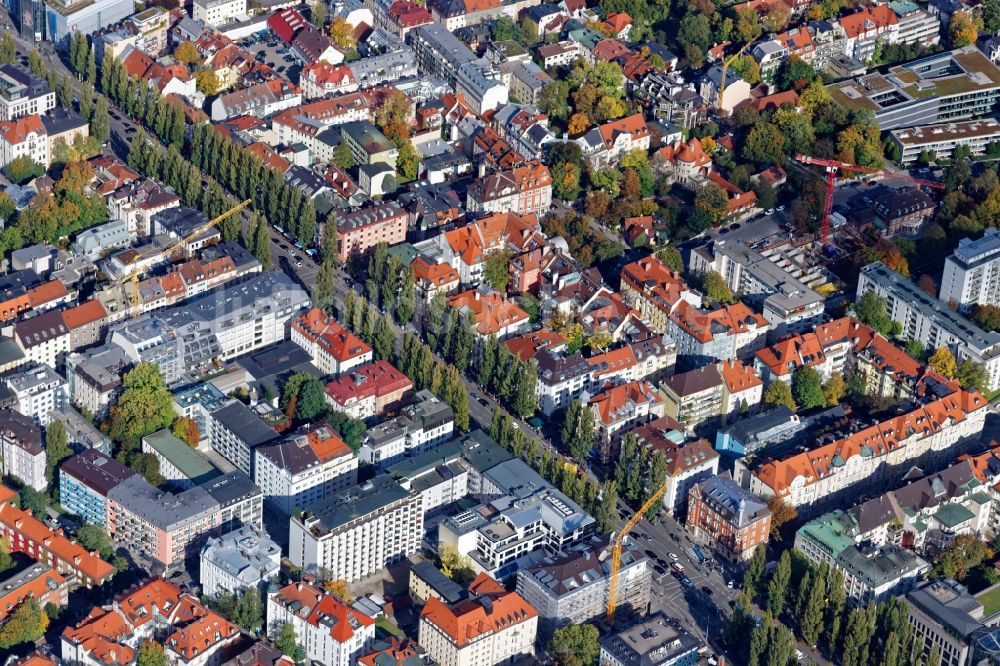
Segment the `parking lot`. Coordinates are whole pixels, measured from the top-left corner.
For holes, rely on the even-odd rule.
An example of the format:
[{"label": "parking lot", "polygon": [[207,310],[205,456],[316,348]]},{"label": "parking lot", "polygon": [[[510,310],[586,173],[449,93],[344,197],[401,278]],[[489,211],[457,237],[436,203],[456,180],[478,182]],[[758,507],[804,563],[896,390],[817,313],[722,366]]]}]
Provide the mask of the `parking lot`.
[{"label": "parking lot", "polygon": [[297,80],[300,64],[296,58],[292,55],[287,45],[275,35],[270,35],[266,38],[253,36],[240,41],[239,44],[254,56],[257,61],[266,64],[284,77],[293,80]]}]

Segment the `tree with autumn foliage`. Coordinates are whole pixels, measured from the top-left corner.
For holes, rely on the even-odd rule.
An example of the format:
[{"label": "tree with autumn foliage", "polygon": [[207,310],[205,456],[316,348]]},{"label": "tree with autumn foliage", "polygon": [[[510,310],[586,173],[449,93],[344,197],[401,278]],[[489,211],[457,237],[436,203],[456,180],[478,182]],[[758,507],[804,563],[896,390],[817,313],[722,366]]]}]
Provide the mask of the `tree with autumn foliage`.
[{"label": "tree with autumn foliage", "polygon": [[953,353],[946,347],[942,346],[937,348],[927,361],[928,366],[948,378],[954,378],[957,372],[957,362]]},{"label": "tree with autumn foliage", "polygon": [[171,431],[174,436],[188,444],[191,448],[196,448],[201,438],[201,434],[198,424],[194,420],[187,417],[180,417],[172,424]]},{"label": "tree with autumn foliage", "polygon": [[779,497],[772,497],[768,502],[768,506],[771,511],[771,515],[770,532],[771,538],[781,540],[781,528],[785,525],[797,519],[798,515],[795,507],[789,504]]},{"label": "tree with autumn foliage", "polygon": [[952,15],[948,25],[948,34],[954,48],[959,48],[970,45],[975,43],[978,37],[978,30],[973,19],[967,11],[956,11]]},{"label": "tree with autumn foliage", "polygon": [[186,40],[179,44],[174,53],[174,58],[178,61],[186,65],[190,65],[200,61],[201,57],[200,54],[195,46],[192,42]]},{"label": "tree with autumn foliage", "polygon": [[579,136],[585,133],[589,129],[591,122],[589,118],[585,113],[573,113],[569,120],[568,129],[570,136]]},{"label": "tree with autumn foliage", "polygon": [[357,39],[353,27],[343,17],[338,16],[331,21],[329,29],[329,35],[334,44],[342,50],[346,51],[356,48],[357,44]]},{"label": "tree with autumn foliage", "polygon": [[330,594],[336,597],[347,604],[351,604],[354,602],[354,598],[350,593],[349,585],[346,580],[340,579],[325,582],[323,585],[324,589]]}]

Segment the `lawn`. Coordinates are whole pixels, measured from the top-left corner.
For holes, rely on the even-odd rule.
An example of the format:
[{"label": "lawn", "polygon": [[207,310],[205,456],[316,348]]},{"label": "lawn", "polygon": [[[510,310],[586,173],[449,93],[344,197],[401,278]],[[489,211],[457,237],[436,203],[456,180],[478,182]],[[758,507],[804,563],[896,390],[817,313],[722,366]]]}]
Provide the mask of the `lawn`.
[{"label": "lawn", "polygon": [[375,621],[376,627],[380,628],[387,633],[395,636],[399,638],[405,638],[404,632],[393,622],[383,615],[377,616]]},{"label": "lawn", "polygon": [[983,617],[986,618],[1000,610],[1000,586],[997,586],[975,597],[984,606]]}]

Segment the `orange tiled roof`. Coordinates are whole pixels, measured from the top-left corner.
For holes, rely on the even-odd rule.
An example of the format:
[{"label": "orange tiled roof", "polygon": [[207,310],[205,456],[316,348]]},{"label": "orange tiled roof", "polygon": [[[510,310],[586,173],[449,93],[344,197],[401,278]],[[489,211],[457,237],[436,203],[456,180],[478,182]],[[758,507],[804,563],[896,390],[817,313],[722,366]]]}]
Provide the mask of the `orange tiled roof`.
[{"label": "orange tiled roof", "polygon": [[651,407],[662,403],[662,399],[653,385],[649,381],[639,380],[609,388],[598,394],[590,400],[589,405],[596,408],[601,421],[607,426],[611,426],[634,412],[631,406],[639,404],[647,404]]},{"label": "orange tiled roof", "polygon": [[648,293],[652,295],[652,302],[658,307],[666,312],[670,312],[681,299],[682,293],[689,289],[681,275],[667,266],[655,256],[647,256],[624,266],[621,271],[621,280],[640,293]]},{"label": "orange tiled roof", "polygon": [[371,353],[371,347],[354,334],[343,327],[334,318],[327,316],[320,308],[314,308],[292,322],[292,327],[312,342],[320,345],[328,353],[340,362],[344,362]]},{"label": "orange tiled roof", "polygon": [[73,330],[100,320],[107,316],[107,311],[101,302],[96,299],[91,299],[81,304],[63,311],[63,318],[66,325],[70,330]]},{"label": "orange tiled roof", "polygon": [[593,55],[596,60],[603,61],[610,61],[619,58],[628,56],[632,51],[626,46],[616,39],[606,38],[598,42],[593,49]]},{"label": "orange tiled roof", "polygon": [[637,360],[631,347],[626,346],[591,357],[587,360],[591,367],[595,378],[599,379],[607,375],[613,375],[624,371],[637,364]]},{"label": "orange tiled roof", "polygon": [[48,594],[50,584],[56,586],[52,589],[58,589],[66,585],[66,579],[54,569],[44,565],[48,570],[43,575],[39,575],[18,586],[0,590],[0,622],[5,621],[12,611],[27,598],[40,598]]},{"label": "orange tiled roof", "polygon": [[405,391],[412,388],[412,382],[409,378],[387,361],[383,359],[354,369],[348,374],[327,384],[327,393],[338,405],[346,405],[353,399],[362,399],[373,396],[378,397],[387,395],[400,391]]},{"label": "orange tiled roof", "polygon": [[608,27],[616,34],[633,24],[632,16],[625,12],[616,12],[609,14],[604,23]]},{"label": "orange tiled roof", "polygon": [[723,379],[727,386],[729,393],[738,393],[764,384],[752,366],[748,366],[738,359],[732,359],[732,360],[721,363],[720,368]]},{"label": "orange tiled roof", "polygon": [[297,608],[293,613],[313,626],[329,626],[331,637],[341,643],[349,642],[354,636],[355,627],[370,626],[374,624],[375,620],[347,605],[337,598],[310,584],[301,582],[290,584],[278,590],[276,601],[290,610],[297,604]]},{"label": "orange tiled roof", "polygon": [[769,370],[771,374],[779,377],[791,375],[800,368],[817,366],[825,362],[826,357],[823,347],[815,333],[806,333],[793,335],[780,340],[774,344],[757,351],[756,356]]},{"label": "orange tiled roof", "polygon": [[29,115],[10,121],[6,121],[0,122],[0,137],[9,144],[16,145],[21,143],[27,139],[28,135],[33,133],[42,136],[46,135],[46,131],[39,115]]},{"label": "orange tiled roof", "polygon": [[555,349],[568,343],[565,337],[547,328],[543,328],[504,340],[503,344],[515,355],[525,361],[532,359],[541,349]]},{"label": "orange tiled roof", "polygon": [[517,593],[506,592],[491,594],[488,606],[481,600],[473,598],[449,607],[435,597],[429,599],[421,614],[422,619],[432,623],[442,631],[456,647],[461,648],[470,642],[487,633],[498,633],[537,617],[537,611]]},{"label": "orange tiled roof", "polygon": [[463,227],[451,230],[445,233],[445,239],[454,254],[459,255],[464,263],[471,266],[483,262],[490,251],[504,248],[508,241],[514,241],[515,248],[518,239],[522,238],[522,230],[529,228],[537,231],[538,223],[534,216],[520,216],[511,212],[497,212],[486,216]]},{"label": "orange tiled roof", "polygon": [[840,18],[840,24],[849,39],[857,38],[861,34],[874,30],[881,30],[898,23],[898,17],[889,5],[885,4],[871,7],[866,7],[855,13]]},{"label": "orange tiled roof", "polygon": [[291,165],[285,158],[280,155],[271,147],[261,142],[255,142],[246,147],[246,150],[260,159],[266,167],[278,170],[283,173],[289,169]]},{"label": "orange tiled roof", "polygon": [[632,135],[633,139],[644,137],[649,135],[649,131],[642,113],[638,113],[633,115],[606,123],[598,127],[606,146],[610,148],[619,134],[628,133]]},{"label": "orange tiled roof", "polygon": [[201,607],[203,613],[173,633],[167,638],[166,645],[172,651],[188,661],[210,650],[220,643],[233,639],[238,636],[240,632],[239,628],[210,610]]},{"label": "orange tiled roof", "polygon": [[32,308],[38,307],[45,304],[68,296],[68,291],[60,279],[53,279],[52,280],[27,290],[27,297]]},{"label": "orange tiled roof", "polygon": [[526,321],[530,318],[528,314],[514,302],[506,299],[500,294],[494,292],[486,293],[476,290],[471,290],[449,297],[448,301],[451,306],[457,308],[467,308],[475,319],[477,332],[481,335],[486,336],[500,333],[502,329]]},{"label": "orange tiled roof", "polygon": [[683,300],[670,315],[670,319],[689,335],[702,343],[707,343],[720,334],[720,327],[726,334],[733,335],[765,327],[767,323],[763,316],[753,312],[742,302],[723,306],[713,311],[705,312]]},{"label": "orange tiled roof", "polygon": [[79,571],[85,576],[101,584],[115,573],[114,567],[96,555],[89,552],[82,546],[64,536],[61,530],[53,530],[26,511],[14,506],[9,501],[0,505],[0,523],[12,532],[21,534],[25,540],[47,550],[55,557]]},{"label": "orange tiled roof", "polygon": [[436,287],[451,284],[456,284],[459,280],[459,276],[453,267],[445,263],[438,263],[432,264],[421,257],[416,257],[411,265],[415,280],[419,282],[426,282]]}]

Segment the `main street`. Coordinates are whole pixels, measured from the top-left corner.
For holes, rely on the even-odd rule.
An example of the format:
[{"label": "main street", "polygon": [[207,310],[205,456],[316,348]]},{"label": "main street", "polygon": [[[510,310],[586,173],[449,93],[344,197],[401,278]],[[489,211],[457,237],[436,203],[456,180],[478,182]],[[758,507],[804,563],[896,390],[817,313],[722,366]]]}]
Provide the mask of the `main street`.
[{"label": "main street", "polygon": [[[693,546],[683,527],[670,518],[654,526],[643,518],[629,536],[651,560],[650,565],[660,567],[665,573],[654,573],[653,610],[661,610],[680,621],[687,629],[709,644],[718,653],[724,616],[735,591],[728,588],[723,574],[698,563],[689,549]],[[272,262],[311,292],[315,285],[318,268],[316,261],[269,225]],[[494,410],[504,408],[463,374],[463,380],[469,396],[470,420],[478,427],[489,430]],[[107,147],[120,159],[125,160],[137,125],[112,104],[109,116],[111,139]],[[46,44],[40,49],[46,66],[54,69],[60,77],[65,74],[71,78],[75,95],[79,95],[80,83],[56,55],[51,46]],[[334,272],[334,302],[340,310],[347,292],[352,289],[353,280],[342,267]],[[513,423],[538,441],[544,448],[557,452],[556,446],[542,433],[534,429],[524,420],[512,415]],[[0,12],[0,25],[13,34],[19,55],[25,59],[32,48],[12,28],[6,12]],[[677,557],[691,583],[687,588],[669,570],[671,552]],[[397,349],[402,345],[404,328],[392,323]],[[621,525],[629,518],[631,509],[620,503]],[[245,234],[248,215],[244,214],[243,221]]]}]

